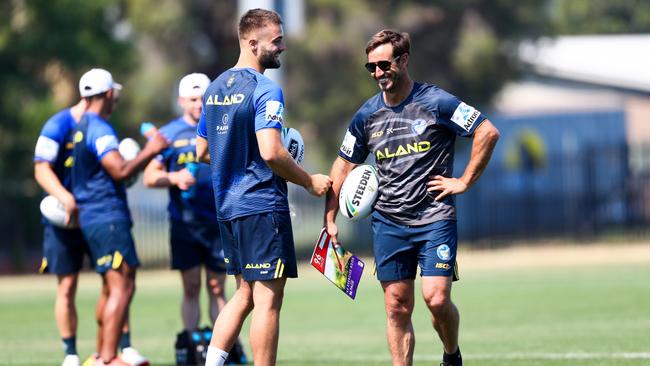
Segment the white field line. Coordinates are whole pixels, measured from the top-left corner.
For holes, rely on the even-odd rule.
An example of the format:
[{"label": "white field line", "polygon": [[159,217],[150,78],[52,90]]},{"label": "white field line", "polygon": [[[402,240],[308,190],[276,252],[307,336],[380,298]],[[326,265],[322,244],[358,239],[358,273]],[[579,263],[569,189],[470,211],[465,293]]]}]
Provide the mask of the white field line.
[{"label": "white field line", "polygon": [[[606,359],[619,360],[625,359],[634,360],[650,360],[650,352],[577,352],[557,353],[533,352],[529,353],[523,352],[516,352],[513,353],[473,354],[463,355],[463,359],[470,360],[608,360]],[[300,362],[334,363],[345,362],[373,362],[390,361],[390,355],[381,356],[376,354],[370,355],[358,355],[347,355],[344,357],[314,357],[304,358],[278,357],[278,363],[287,362],[293,363]],[[415,355],[413,361],[440,361],[441,355]]]},{"label": "white field line", "polygon": [[[634,360],[650,360],[650,352],[578,352],[556,353],[533,352],[529,353],[523,352],[517,352],[513,353],[471,354],[463,355],[463,359],[470,360],[536,360]],[[328,363],[335,364],[342,364],[372,362],[390,362],[390,355],[381,356],[376,354],[362,355],[347,355],[344,357],[304,357],[300,358],[284,357],[278,357],[278,364],[288,363],[293,364]],[[420,356],[416,355],[413,361],[420,362],[439,362],[442,357],[438,355],[428,355]],[[12,365],[18,366],[23,365],[31,365],[40,361],[35,359],[30,360],[10,360]],[[150,361],[155,364],[166,363],[171,361],[167,359],[151,359]]]}]

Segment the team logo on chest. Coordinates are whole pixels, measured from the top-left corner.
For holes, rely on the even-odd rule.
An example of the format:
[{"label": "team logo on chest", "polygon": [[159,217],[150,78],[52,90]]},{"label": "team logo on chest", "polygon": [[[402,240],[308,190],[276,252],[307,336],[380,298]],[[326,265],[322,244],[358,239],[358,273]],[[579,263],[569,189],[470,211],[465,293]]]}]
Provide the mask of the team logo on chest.
[{"label": "team logo on chest", "polygon": [[411,128],[412,132],[418,135],[422,134],[425,130],[427,126],[427,124],[425,120],[421,119],[416,119],[416,120],[412,122]]}]

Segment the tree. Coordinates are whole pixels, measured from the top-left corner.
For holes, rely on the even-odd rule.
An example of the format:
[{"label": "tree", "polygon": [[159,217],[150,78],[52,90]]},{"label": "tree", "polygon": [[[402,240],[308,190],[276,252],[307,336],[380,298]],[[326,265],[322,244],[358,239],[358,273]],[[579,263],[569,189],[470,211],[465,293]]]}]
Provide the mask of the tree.
[{"label": "tree", "polygon": [[25,243],[39,244],[38,196],[39,190],[32,178],[32,157],[36,138],[44,121],[58,109],[71,103],[77,97],[76,84],[81,73],[98,64],[119,73],[127,68],[132,60],[132,49],[129,42],[120,39],[118,30],[122,20],[122,3],[116,0],[82,2],[71,0],[43,0],[23,1],[17,0],[0,3],[0,157],[0,206],[6,208],[0,211],[0,231],[4,234],[3,241],[11,246],[14,255],[19,256]]}]

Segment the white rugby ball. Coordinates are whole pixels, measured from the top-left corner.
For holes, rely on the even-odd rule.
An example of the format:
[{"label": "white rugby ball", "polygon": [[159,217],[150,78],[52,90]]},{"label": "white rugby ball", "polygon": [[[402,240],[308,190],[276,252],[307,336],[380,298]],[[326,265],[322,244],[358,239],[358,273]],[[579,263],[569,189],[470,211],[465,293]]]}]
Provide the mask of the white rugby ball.
[{"label": "white rugby ball", "polygon": [[373,166],[364,164],[355,168],[348,174],[341,187],[339,195],[339,208],[341,213],[350,220],[355,221],[365,218],[372,212],[375,201],[378,195],[378,185],[379,185],[377,172]]},{"label": "white rugby ball", "polygon": [[137,141],[132,138],[124,138],[119,144],[118,149],[120,153],[124,160],[128,161],[133,160],[137,156],[141,149]]},{"label": "white rugby ball", "polygon": [[[137,141],[132,138],[125,138],[119,143],[118,150],[123,159],[127,161],[133,160],[139,153],[141,149]],[[137,174],[124,181],[124,183],[127,188],[132,186],[138,179],[139,174]]]},{"label": "white rugby ball", "polygon": [[40,210],[43,216],[52,224],[58,227],[65,228],[73,228],[78,226],[78,223],[73,218],[69,225],[65,225],[65,220],[66,214],[64,206],[57,198],[51,195],[47,195],[49,196],[44,197],[40,204]]},{"label": "white rugby ball", "polygon": [[282,128],[281,135],[283,144],[297,164],[301,164],[304,159],[305,148],[304,141],[299,131],[293,128]]}]

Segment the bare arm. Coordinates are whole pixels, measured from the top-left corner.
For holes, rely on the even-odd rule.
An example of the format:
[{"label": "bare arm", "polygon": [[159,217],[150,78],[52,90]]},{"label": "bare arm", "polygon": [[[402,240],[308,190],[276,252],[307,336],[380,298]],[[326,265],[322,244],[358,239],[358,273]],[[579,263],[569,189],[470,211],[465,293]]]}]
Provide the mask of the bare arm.
[{"label": "bare arm", "polygon": [[328,176],[317,174],[311,175],[299,166],[284,147],[281,141],[280,134],[280,129],[272,128],[265,128],[256,132],[260,153],[263,159],[275,173],[286,180],[302,186],[312,194],[317,196],[321,196],[327,192],[331,185],[331,181]]},{"label": "bare arm", "polygon": [[34,177],[38,184],[49,194],[53,196],[63,203],[66,213],[66,217],[65,224],[67,225],[75,214],[77,210],[76,201],[73,195],[65,188],[56,175],[54,171],[51,163],[44,161],[35,162],[34,169]]},{"label": "bare arm", "polygon": [[160,188],[173,186],[177,186],[182,190],[186,190],[195,183],[195,177],[186,169],[173,172],[168,172],[164,164],[157,160],[154,159],[149,162],[144,171],[143,181],[146,187],[156,187]]},{"label": "bare arm", "polygon": [[332,186],[326,195],[326,200],[324,220],[324,224],[328,232],[332,237],[334,243],[338,244],[337,236],[338,230],[335,221],[337,214],[339,210],[338,197],[342,184],[349,173],[356,165],[338,156],[334,162],[330,171],[330,176],[332,180]]},{"label": "bare arm", "polygon": [[463,174],[460,178],[447,178],[439,175],[435,177],[427,183],[427,191],[438,191],[442,192],[436,197],[438,201],[451,194],[458,194],[463,193],[469,189],[479,178],[485,169],[500,135],[498,129],[486,118],[476,130],[473,137],[472,148],[469,162]]},{"label": "bare arm", "polygon": [[133,160],[125,161],[117,150],[110,151],[102,158],[101,163],[103,167],[109,174],[113,180],[121,182],[135,175],[140,171],[160,152],[170,144],[158,131],[147,143],[137,156]]},{"label": "bare arm", "polygon": [[210,160],[210,155],[208,147],[208,143],[207,139],[197,135],[196,138],[196,151],[199,163],[200,162],[210,164],[211,158]]}]

